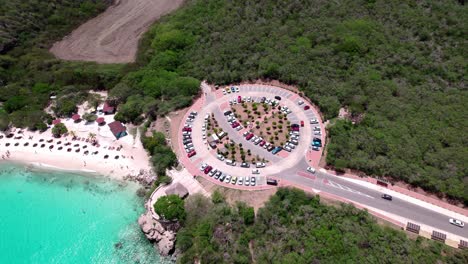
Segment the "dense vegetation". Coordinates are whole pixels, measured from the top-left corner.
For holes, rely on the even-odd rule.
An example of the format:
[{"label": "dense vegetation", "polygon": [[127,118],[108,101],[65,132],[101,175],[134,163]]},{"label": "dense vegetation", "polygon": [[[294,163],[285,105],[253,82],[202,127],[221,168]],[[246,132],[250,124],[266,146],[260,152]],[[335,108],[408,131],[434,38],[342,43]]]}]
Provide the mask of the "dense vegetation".
[{"label": "dense vegetation", "polygon": [[161,177],[165,174],[166,169],[170,168],[177,165],[177,157],[170,147],[166,144],[166,139],[163,133],[159,132],[153,132],[153,135],[149,137],[143,135],[141,139],[144,147],[149,153],[151,157],[151,162],[153,166],[154,171]]},{"label": "dense vegetation", "polygon": [[156,213],[163,218],[168,220],[175,221],[183,221],[186,216],[184,205],[184,200],[177,195],[173,194],[174,195],[169,195],[160,197],[154,204],[154,208]]},{"label": "dense vegetation", "polygon": [[151,61],[144,72],[131,75],[140,76],[149,69],[162,69],[220,84],[260,78],[277,79],[285,83],[298,85],[309,98],[318,105],[327,119],[336,117],[340,107],[346,107],[356,124],[340,120],[330,128],[327,162],[335,167],[359,169],[371,175],[390,176],[438,193],[444,193],[468,203],[468,151],[466,138],[468,109],[464,106],[468,101],[465,85],[466,63],[467,7],[454,0],[446,1],[426,0],[416,1],[350,0],[340,1],[298,0],[280,1],[268,0],[250,1],[192,0],[183,8],[151,30]]},{"label": "dense vegetation", "polygon": [[345,205],[340,208],[323,205],[318,197],[309,197],[302,191],[295,189],[279,189],[277,193],[259,210],[255,219],[253,217],[253,209],[241,203],[232,207],[218,198],[214,203],[201,196],[193,196],[188,198],[185,204],[187,214],[184,227],[178,232],[176,247],[183,252],[178,261],[182,263],[193,263],[196,258],[202,263],[283,263],[425,263],[468,263],[468,251],[457,251],[440,243],[419,238],[415,241],[408,239],[403,232],[380,226],[364,211]]}]

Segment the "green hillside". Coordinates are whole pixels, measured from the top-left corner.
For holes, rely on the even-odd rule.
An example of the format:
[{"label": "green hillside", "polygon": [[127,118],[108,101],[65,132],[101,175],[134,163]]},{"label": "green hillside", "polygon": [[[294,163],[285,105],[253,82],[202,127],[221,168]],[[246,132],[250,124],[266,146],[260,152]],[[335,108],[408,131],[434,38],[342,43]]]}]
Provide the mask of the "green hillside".
[{"label": "green hillside", "polygon": [[[149,64],[139,75],[138,83],[141,90],[145,90],[144,71],[170,71],[178,75],[206,79],[213,83],[224,84],[260,78],[273,79],[296,85],[319,106],[325,117],[333,120],[330,129],[327,162],[338,169],[353,168],[374,176],[388,176],[396,180],[402,180],[430,191],[468,202],[468,152],[466,132],[468,127],[468,95],[465,85],[467,64],[466,45],[468,8],[454,0],[444,1],[386,1],[370,0],[324,1],[296,0],[284,1],[264,0],[252,1],[192,0],[183,8],[154,27],[149,34],[151,49],[146,53]],[[346,107],[356,124],[342,120],[334,120],[341,107]]]}]

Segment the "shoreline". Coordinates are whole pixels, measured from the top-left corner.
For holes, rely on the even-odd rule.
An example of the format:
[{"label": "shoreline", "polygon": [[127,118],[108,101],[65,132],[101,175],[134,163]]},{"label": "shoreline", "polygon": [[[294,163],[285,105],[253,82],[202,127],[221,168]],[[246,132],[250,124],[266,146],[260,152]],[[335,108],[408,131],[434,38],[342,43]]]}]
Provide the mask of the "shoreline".
[{"label": "shoreline", "polygon": [[0,133],[4,137],[0,137],[0,163],[5,162],[10,162],[42,169],[64,171],[100,175],[118,180],[127,180],[144,181],[148,182],[155,178],[152,171],[149,161],[149,156],[139,140],[139,133],[134,137],[130,135],[119,140],[113,140],[96,133],[100,144],[95,144],[91,141],[69,136],[68,137],[54,138],[49,131],[43,133],[26,131],[20,131],[15,132],[13,137],[6,138],[6,134]]}]

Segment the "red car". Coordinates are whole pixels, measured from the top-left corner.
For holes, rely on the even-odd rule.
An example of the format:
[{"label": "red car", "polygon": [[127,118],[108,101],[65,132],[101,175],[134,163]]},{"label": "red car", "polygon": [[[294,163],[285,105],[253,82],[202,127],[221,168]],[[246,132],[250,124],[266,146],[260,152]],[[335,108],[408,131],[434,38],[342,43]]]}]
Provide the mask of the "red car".
[{"label": "red car", "polygon": [[309,110],[310,108],[310,106],[306,105],[305,107],[304,105],[304,110]]},{"label": "red car", "polygon": [[294,131],[299,131],[299,127],[291,127],[291,130]]},{"label": "red car", "polygon": [[196,155],[196,151],[194,150],[193,150],[187,154],[188,158],[190,158]]},{"label": "red car", "polygon": [[249,133],[251,134],[247,135],[246,140],[250,140],[254,135],[253,133]]},{"label": "red car", "polygon": [[259,144],[262,148],[266,143],[263,139]]},{"label": "red car", "polygon": [[184,131],[191,132],[192,130],[192,129],[188,127],[185,127],[181,130]]},{"label": "red car", "polygon": [[234,122],[233,124],[232,122],[232,128],[235,128],[239,126],[240,124],[238,122]]},{"label": "red car", "polygon": [[239,103],[243,102],[242,101],[242,100],[241,96],[238,96],[237,101]]},{"label": "red car", "polygon": [[302,121],[300,123],[302,128],[303,126],[304,128],[304,121]]},{"label": "red car", "polygon": [[212,170],[212,167],[211,166],[208,166],[204,169],[204,173],[207,174]]}]

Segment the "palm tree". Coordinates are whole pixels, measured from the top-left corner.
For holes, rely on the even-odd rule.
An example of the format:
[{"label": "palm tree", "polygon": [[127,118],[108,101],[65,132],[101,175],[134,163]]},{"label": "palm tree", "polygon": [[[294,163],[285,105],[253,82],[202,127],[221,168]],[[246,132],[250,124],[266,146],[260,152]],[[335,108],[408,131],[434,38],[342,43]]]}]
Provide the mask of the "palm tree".
[{"label": "palm tree", "polygon": [[96,134],[91,132],[88,134],[88,139],[93,140],[96,138]]}]

